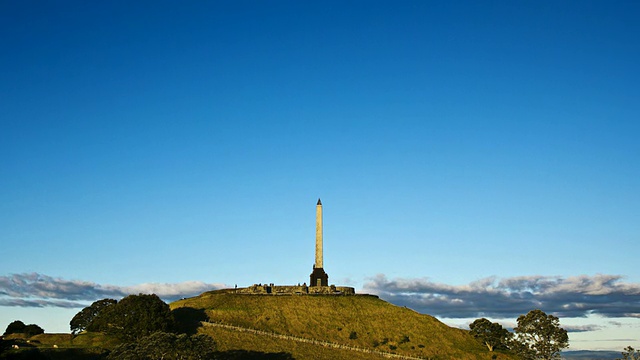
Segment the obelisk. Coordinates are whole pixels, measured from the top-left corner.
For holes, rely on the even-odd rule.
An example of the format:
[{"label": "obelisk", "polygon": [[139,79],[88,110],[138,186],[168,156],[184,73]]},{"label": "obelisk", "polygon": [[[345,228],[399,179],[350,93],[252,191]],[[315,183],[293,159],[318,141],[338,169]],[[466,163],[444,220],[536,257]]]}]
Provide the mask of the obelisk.
[{"label": "obelisk", "polygon": [[315,261],[312,274],[310,276],[310,286],[328,286],[328,277],[323,268],[323,221],[322,204],[319,198],[316,207],[316,232],[315,255]]},{"label": "obelisk", "polygon": [[315,257],[315,263],[314,267],[323,268],[323,223],[322,208],[322,204],[320,199],[318,199],[316,210],[316,234]]}]

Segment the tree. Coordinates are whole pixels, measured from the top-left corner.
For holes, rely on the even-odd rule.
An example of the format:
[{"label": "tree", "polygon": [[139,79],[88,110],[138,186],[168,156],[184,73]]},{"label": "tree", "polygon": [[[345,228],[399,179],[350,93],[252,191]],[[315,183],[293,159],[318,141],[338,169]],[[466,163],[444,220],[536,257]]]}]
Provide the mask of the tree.
[{"label": "tree", "polygon": [[39,326],[35,324],[30,324],[26,326],[25,327],[23,333],[29,337],[37,335],[42,334],[44,333],[44,329]]},{"label": "tree", "polygon": [[4,335],[14,334],[19,333],[24,333],[24,330],[26,326],[22,321],[18,320],[11,322],[7,327],[4,333]]},{"label": "tree", "polygon": [[215,342],[208,336],[201,334],[191,336],[184,334],[177,335],[172,333],[156,332],[152,334],[141,338],[135,342],[123,344],[117,347],[109,354],[108,359],[129,359],[133,360],[152,359],[152,360],[159,359],[167,360],[176,359],[186,360],[197,359],[212,359],[215,348]]},{"label": "tree", "polygon": [[516,335],[514,345],[514,349],[523,359],[542,359],[547,360],[560,359],[560,351],[569,346],[567,331],[560,327],[558,318],[552,315],[548,315],[540,310],[533,310],[525,315],[521,315],[517,320],[517,326],[513,329]]},{"label": "tree", "polygon": [[25,325],[21,320],[16,320],[9,324],[4,334],[4,335],[15,334],[24,334],[29,337],[44,333],[44,329],[37,325],[33,324]]},{"label": "tree", "polygon": [[119,337],[124,340],[132,341],[150,335],[155,332],[164,332],[171,331],[174,326],[174,321],[169,306],[165,303],[156,295],[138,294],[140,295],[130,295],[124,298],[119,302],[105,308],[94,318],[89,329],[90,330],[95,327],[105,332]]},{"label": "tree", "polygon": [[[85,330],[90,330],[89,328],[91,327],[94,319],[105,309],[110,306],[114,305],[118,302],[113,299],[103,299],[94,302],[90,306],[86,307],[79,312],[74,316],[70,322],[70,328],[73,335],[74,335]],[[102,331],[96,326],[94,326],[94,329],[90,329],[93,331]]]},{"label": "tree", "polygon": [[633,347],[629,346],[623,350],[625,351],[623,352],[622,353],[622,358],[616,359],[617,360],[640,360],[640,350],[635,350]]},{"label": "tree", "polygon": [[506,347],[511,337],[511,333],[505,329],[500,324],[492,322],[485,318],[476,319],[476,320],[470,324],[471,334],[485,345],[491,352],[500,347]]}]

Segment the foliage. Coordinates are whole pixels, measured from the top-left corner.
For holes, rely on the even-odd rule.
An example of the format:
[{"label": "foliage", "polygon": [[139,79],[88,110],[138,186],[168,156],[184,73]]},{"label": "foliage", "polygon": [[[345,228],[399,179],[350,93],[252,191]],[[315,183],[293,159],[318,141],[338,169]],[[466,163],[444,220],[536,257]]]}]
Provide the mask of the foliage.
[{"label": "foliage", "polygon": [[484,344],[491,352],[498,348],[507,348],[507,345],[511,337],[511,333],[505,329],[500,324],[492,322],[485,318],[477,319],[470,324],[470,333]]},{"label": "foliage", "polygon": [[542,359],[547,360],[560,359],[560,351],[569,346],[567,331],[560,327],[558,318],[552,315],[548,315],[540,310],[532,310],[528,314],[519,316],[517,320],[517,326],[513,329],[516,335],[513,344],[514,350],[524,359]]},{"label": "foliage", "polygon": [[90,331],[94,328],[100,329],[108,334],[116,336],[127,341],[132,341],[150,335],[155,332],[167,332],[173,329],[174,322],[169,306],[165,303],[156,295],[138,294],[140,295],[129,295],[116,304],[106,307],[95,317],[90,326]]},{"label": "foliage", "polygon": [[44,329],[37,325],[33,324],[25,325],[21,320],[16,320],[8,325],[4,335],[15,334],[24,334],[29,337],[44,333]]},{"label": "foliage", "polygon": [[26,326],[25,327],[23,333],[29,337],[37,335],[42,334],[44,333],[44,329],[39,326],[35,324],[30,324]]},{"label": "foliage", "polygon": [[177,359],[183,360],[200,359],[212,359],[214,355],[215,345],[214,341],[208,336],[200,334],[191,336],[184,334],[177,335],[172,333],[160,332],[156,332],[152,334],[141,338],[135,342],[122,344],[116,348],[109,354],[108,359],[154,360],[157,359],[164,359],[168,360]]},{"label": "foliage", "polygon": [[113,299],[104,299],[93,302],[90,306],[86,307],[79,312],[74,316],[70,322],[70,327],[72,334],[76,334],[85,330],[100,331],[103,329],[97,328],[98,323],[92,328],[90,329],[94,319],[104,310],[108,307],[116,304],[118,302]]},{"label": "foliage", "polygon": [[622,353],[622,358],[616,359],[619,360],[640,360],[640,350],[635,350],[633,347],[629,346],[623,350],[625,351],[623,352]]},{"label": "foliage", "polygon": [[18,320],[11,322],[7,327],[4,333],[4,335],[14,334],[19,333],[23,333],[26,326],[22,321]]},{"label": "foliage", "polygon": [[175,332],[180,333],[185,333],[191,335],[197,333],[197,329],[201,326],[201,322],[208,321],[208,318],[205,311],[202,309],[196,309],[188,307],[184,307],[171,310],[175,323]]}]

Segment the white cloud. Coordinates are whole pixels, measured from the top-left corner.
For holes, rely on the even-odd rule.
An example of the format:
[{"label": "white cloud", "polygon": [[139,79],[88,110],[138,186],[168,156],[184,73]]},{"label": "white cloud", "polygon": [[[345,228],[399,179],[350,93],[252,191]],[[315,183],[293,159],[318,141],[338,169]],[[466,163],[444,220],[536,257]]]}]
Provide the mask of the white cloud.
[{"label": "white cloud", "polygon": [[37,273],[29,273],[27,274],[14,274],[7,276],[0,276],[0,306],[41,307],[47,306],[68,308],[81,307],[96,300],[106,298],[121,298],[130,294],[146,293],[147,294],[154,293],[166,301],[172,301],[184,297],[194,296],[206,291],[223,288],[224,284],[217,283],[213,284],[195,281],[190,281],[179,283],[147,283],[131,286],[103,285],[87,281],[73,280],[68,280]]},{"label": "white cloud", "polygon": [[483,316],[497,318],[514,318],[533,309],[538,309],[561,316],[570,317],[585,317],[591,314],[597,314],[607,317],[640,317],[640,284],[622,282],[622,276],[600,274],[592,276],[585,275],[569,277],[525,276],[499,279],[495,277],[486,278],[463,285],[456,286],[432,282],[428,278],[388,280],[385,275],[379,274],[364,285],[364,290],[378,295],[382,298],[420,311],[445,318],[471,318]]}]

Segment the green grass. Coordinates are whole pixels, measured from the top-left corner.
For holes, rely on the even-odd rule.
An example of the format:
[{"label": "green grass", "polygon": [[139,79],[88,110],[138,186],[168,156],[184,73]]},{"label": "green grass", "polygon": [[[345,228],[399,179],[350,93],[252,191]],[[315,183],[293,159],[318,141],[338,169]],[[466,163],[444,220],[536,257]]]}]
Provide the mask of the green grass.
[{"label": "green grass", "polygon": [[[449,327],[431,316],[418,313],[407,308],[396,306],[372,296],[276,296],[242,295],[222,291],[206,292],[198,297],[180,300],[171,304],[172,309],[181,308],[203,309],[211,321],[281,334],[394,353],[410,356],[434,359],[490,359],[494,354],[499,359],[511,359],[507,354],[489,352],[466,331]],[[198,330],[211,335],[218,343],[221,349],[241,349],[279,352],[289,350],[295,359],[331,358],[336,359],[342,358],[347,359],[359,358],[359,353],[342,350],[346,355],[338,357],[338,350],[328,349],[326,355],[319,356],[326,349],[321,346],[296,342],[234,331],[207,327]],[[372,358],[372,354],[364,354],[362,358]]]},{"label": "green grass", "polygon": [[252,358],[277,359],[324,359],[347,360],[382,360],[387,358],[370,354],[330,348],[288,340],[268,338],[259,335],[225,329],[207,327],[201,328],[201,332],[208,335],[217,340],[219,350],[221,354],[229,354],[239,350],[251,352],[255,355],[245,357],[248,359]]},{"label": "green grass", "polygon": [[[199,332],[209,335],[216,341],[219,359],[279,359],[286,360],[322,359],[345,360],[385,359],[383,355],[329,347],[325,344],[302,342],[300,338],[383,352],[387,352],[426,359],[492,360],[514,360],[514,356],[500,352],[491,353],[466,331],[450,327],[431,316],[418,313],[405,307],[399,307],[372,296],[361,295],[353,296],[279,296],[241,295],[226,291],[214,291],[170,304],[182,330],[191,333]],[[18,342],[22,347],[18,350],[9,349],[0,354],[0,360],[28,358],[93,360],[103,358],[108,349],[112,349],[119,344],[118,339],[99,333],[83,333],[74,337],[69,334],[43,334],[28,338],[16,334],[5,338],[4,345]],[[202,320],[253,329],[274,334],[292,336],[296,338],[280,338],[261,333],[253,333],[227,328],[199,325]]]},{"label": "green grass", "polygon": [[[112,349],[121,342],[117,339],[101,333],[86,333],[80,334],[74,337],[70,334],[45,334],[28,337],[23,334],[14,334],[4,337],[4,346],[8,348],[0,355],[0,360],[5,359],[35,359],[56,360],[61,359],[72,360],[92,360],[103,359],[108,349]],[[11,344],[19,345],[20,349],[16,350],[9,348]]]}]

